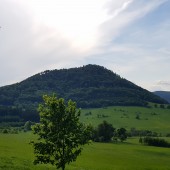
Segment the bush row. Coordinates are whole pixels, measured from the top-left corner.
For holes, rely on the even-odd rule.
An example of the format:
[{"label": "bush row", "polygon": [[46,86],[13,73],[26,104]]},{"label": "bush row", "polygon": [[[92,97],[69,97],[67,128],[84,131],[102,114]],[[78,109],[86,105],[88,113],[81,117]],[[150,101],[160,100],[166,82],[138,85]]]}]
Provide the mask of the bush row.
[{"label": "bush row", "polygon": [[170,143],[163,139],[151,137],[142,137],[144,138],[140,137],[139,142],[142,144],[150,146],[164,147],[168,147],[169,148],[170,147]]}]

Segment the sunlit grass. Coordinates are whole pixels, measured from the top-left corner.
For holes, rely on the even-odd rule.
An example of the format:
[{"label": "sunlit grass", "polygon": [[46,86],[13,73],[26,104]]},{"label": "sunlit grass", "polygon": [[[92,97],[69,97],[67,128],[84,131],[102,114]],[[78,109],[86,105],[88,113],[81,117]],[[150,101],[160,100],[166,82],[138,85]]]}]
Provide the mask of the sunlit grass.
[{"label": "sunlit grass", "polygon": [[[164,135],[168,133],[170,133],[170,109],[153,108],[137,107],[125,107],[113,106],[115,107],[111,107],[96,109],[86,109],[82,110],[81,121],[88,123],[90,123],[95,126],[96,126],[104,120],[109,121],[107,122],[112,123],[113,126],[117,128],[123,127],[129,130],[129,129],[133,128],[147,130],[145,129],[150,130],[158,133],[162,133]],[[135,119],[138,114],[140,119]],[[91,112],[91,115],[86,115],[86,113],[88,113]]]},{"label": "sunlit grass", "polygon": [[[123,143],[119,143],[115,144],[111,143],[107,144],[101,143],[91,143],[90,145],[86,145],[82,153],[78,158],[76,162],[73,163],[66,167],[66,170],[170,170],[170,160],[169,162],[170,154],[170,149],[166,148],[152,147],[140,145],[138,142],[138,138],[132,138]],[[33,161],[34,157],[33,150],[31,145],[29,145],[29,141],[36,138],[30,133],[21,133],[19,134],[0,134],[0,169],[5,170],[52,170],[57,168],[47,165],[33,165]]]}]

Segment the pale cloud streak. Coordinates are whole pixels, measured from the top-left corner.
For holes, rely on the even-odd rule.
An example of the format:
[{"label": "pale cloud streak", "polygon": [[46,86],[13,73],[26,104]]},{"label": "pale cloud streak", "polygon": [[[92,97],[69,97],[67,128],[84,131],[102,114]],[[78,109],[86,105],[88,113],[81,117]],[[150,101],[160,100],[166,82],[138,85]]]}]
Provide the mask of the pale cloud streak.
[{"label": "pale cloud streak", "polygon": [[[123,29],[126,29],[126,27],[134,22],[139,19],[145,16],[157,8],[162,4],[166,2],[168,0],[152,0],[148,2],[141,0],[137,1],[132,0],[128,1],[127,0],[123,0],[119,2],[111,1],[112,2],[110,5],[109,11],[110,18],[108,21],[104,22],[101,28],[102,41],[103,40],[107,41],[106,42],[106,43],[110,43],[110,41],[113,41],[118,36],[122,33]],[[118,9],[114,7],[117,6],[119,5]]]},{"label": "pale cloud streak", "polygon": [[[114,10],[112,17],[116,17],[117,16],[122,12],[129,6],[127,5],[131,5],[129,4],[133,2],[133,0],[128,0],[130,1],[125,1],[120,5],[122,6]],[[113,13],[111,12],[110,12],[111,14]],[[119,2],[121,3],[120,0]]]},{"label": "pale cloud streak", "polygon": [[154,82],[156,83],[152,85],[151,88],[152,91],[170,91],[170,81],[157,81],[159,82]]}]

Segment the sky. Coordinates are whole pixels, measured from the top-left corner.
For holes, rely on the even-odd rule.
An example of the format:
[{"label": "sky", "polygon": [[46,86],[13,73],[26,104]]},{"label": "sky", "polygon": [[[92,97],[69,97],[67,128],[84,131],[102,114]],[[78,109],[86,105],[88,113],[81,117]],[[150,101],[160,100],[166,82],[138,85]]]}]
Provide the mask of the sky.
[{"label": "sky", "polygon": [[8,85],[19,82],[37,73],[48,70],[77,67],[89,64],[95,64],[103,66],[118,74],[122,77],[150,91],[155,91],[159,90],[170,91],[170,24],[170,0],[79,0],[0,0],[0,86]]}]

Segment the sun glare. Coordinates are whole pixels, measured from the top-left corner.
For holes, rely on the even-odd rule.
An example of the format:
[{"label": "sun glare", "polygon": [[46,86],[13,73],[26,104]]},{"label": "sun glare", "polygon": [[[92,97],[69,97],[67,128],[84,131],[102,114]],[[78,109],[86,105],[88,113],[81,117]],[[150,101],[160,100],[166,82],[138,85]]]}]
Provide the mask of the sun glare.
[{"label": "sun glare", "polygon": [[106,0],[47,0],[30,0],[26,3],[32,8],[36,22],[40,22],[42,24],[46,25],[46,26],[54,29],[59,33],[65,38],[72,43],[72,46],[76,48],[88,48],[92,47],[96,43],[98,35],[98,26],[102,23],[107,19],[107,14],[104,8],[104,6],[106,2]]}]

